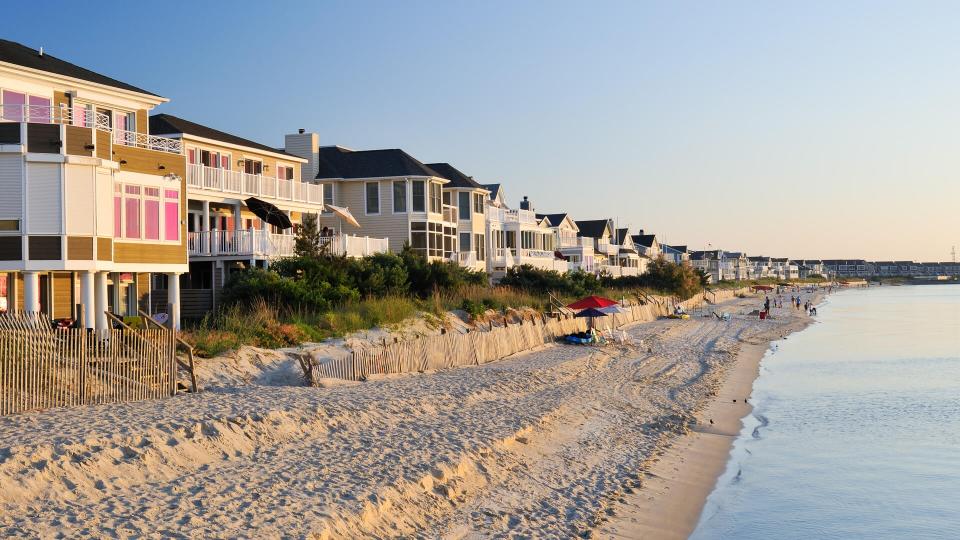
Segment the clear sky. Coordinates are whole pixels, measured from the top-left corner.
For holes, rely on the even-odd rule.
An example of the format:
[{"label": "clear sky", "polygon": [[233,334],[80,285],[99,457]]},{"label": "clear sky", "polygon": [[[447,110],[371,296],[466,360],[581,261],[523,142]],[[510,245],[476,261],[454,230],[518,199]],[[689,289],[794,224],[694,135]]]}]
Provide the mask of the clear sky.
[{"label": "clear sky", "polygon": [[960,242],[960,2],[588,2],[466,1],[411,2],[180,2],[46,2],[41,11],[28,2],[9,3],[2,9],[2,35],[171,98],[158,109],[269,144],[281,146],[284,134],[302,127],[319,133],[322,143],[365,149],[401,147],[423,162],[446,161],[483,182],[502,182],[511,204],[528,194],[538,211],[569,212],[579,219],[616,218],[620,224],[655,232],[668,242],[799,258],[860,257],[878,259],[949,260],[951,246]]}]

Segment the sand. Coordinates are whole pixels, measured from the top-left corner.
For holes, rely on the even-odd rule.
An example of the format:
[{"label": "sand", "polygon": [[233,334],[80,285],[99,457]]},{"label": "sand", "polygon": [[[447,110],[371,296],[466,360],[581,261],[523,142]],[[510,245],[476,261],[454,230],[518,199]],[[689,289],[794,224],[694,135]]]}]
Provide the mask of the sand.
[{"label": "sand", "polygon": [[[767,322],[743,314],[757,307],[757,298],[731,300],[717,308],[734,314],[728,322],[709,317],[686,320],[663,320],[628,327],[629,345],[602,347],[551,346],[483,366],[346,384],[330,381],[321,388],[304,387],[282,359],[268,352],[235,361],[232,373],[217,379],[215,366],[204,376],[215,381],[205,392],[162,400],[23,414],[0,420],[0,535],[35,537],[290,537],[297,538],[390,537],[465,538],[518,537],[558,538],[611,534],[627,537],[668,537],[672,527],[655,527],[649,513],[665,511],[693,523],[724,462],[743,410],[722,400],[744,394],[756,372],[756,363],[743,360],[804,318],[796,313]],[[671,478],[668,461],[674,451],[689,476]],[[714,418],[715,426],[707,431],[704,418]]]}]

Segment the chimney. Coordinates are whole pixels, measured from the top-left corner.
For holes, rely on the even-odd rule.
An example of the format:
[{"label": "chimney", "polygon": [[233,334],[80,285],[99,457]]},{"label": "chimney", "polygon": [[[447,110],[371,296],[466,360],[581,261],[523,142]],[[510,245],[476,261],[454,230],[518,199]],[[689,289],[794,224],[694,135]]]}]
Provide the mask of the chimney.
[{"label": "chimney", "polygon": [[39,49],[39,56],[44,56],[44,48],[41,46]]},{"label": "chimney", "polygon": [[532,205],[527,196],[524,196],[522,201],[520,203],[520,209],[522,210],[526,210],[533,211],[534,209]]},{"label": "chimney", "polygon": [[301,176],[302,180],[308,182],[313,181],[317,174],[319,169],[319,135],[315,133],[309,132],[302,128],[295,134],[289,134],[285,136],[285,152],[307,159],[307,163],[303,164]]}]

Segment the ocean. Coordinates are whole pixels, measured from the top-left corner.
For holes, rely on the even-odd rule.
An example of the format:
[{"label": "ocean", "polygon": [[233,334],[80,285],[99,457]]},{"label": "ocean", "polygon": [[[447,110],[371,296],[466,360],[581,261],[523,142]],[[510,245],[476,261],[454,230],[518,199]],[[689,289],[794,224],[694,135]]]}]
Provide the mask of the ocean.
[{"label": "ocean", "polygon": [[817,323],[774,344],[764,358],[751,400],[754,408],[732,450],[727,468],[707,502],[692,539],[907,539],[960,538],[960,285],[932,285],[924,286],[886,286],[844,291],[829,296],[819,308]]}]

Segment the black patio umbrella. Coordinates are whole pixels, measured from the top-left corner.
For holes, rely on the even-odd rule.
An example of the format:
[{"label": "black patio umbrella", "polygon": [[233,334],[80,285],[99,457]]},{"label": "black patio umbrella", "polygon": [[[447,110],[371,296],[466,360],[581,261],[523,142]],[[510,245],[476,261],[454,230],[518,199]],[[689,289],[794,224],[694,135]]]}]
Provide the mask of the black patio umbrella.
[{"label": "black patio umbrella", "polygon": [[244,201],[247,207],[257,216],[264,221],[281,229],[287,229],[293,226],[287,214],[274,205],[256,198],[252,197]]}]

